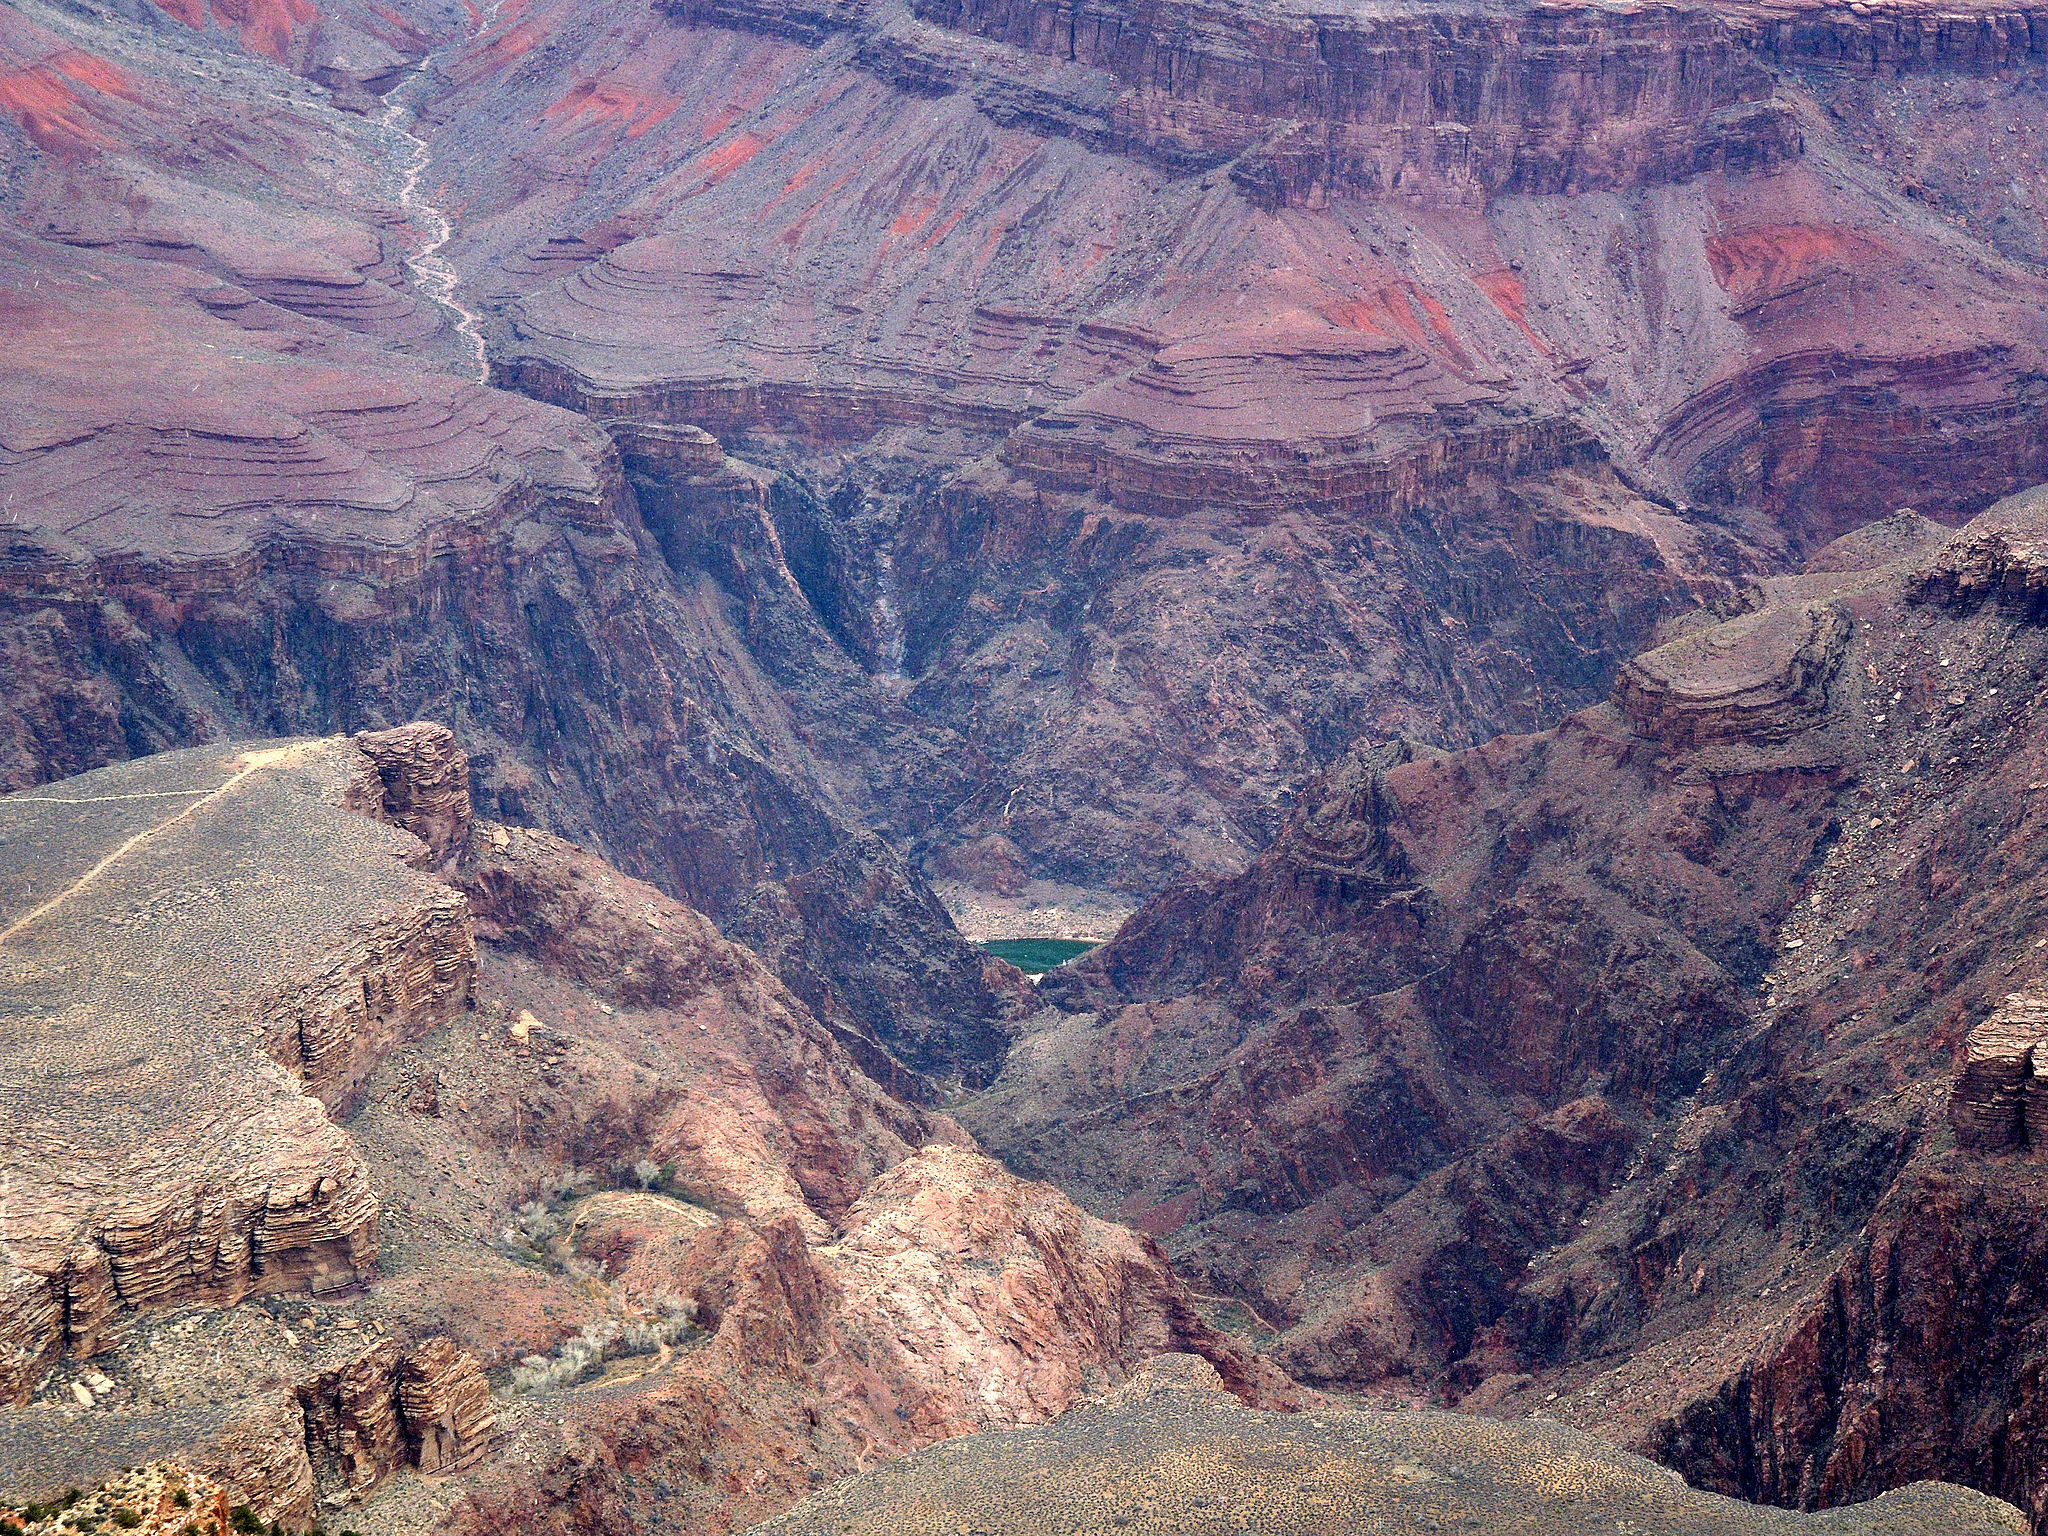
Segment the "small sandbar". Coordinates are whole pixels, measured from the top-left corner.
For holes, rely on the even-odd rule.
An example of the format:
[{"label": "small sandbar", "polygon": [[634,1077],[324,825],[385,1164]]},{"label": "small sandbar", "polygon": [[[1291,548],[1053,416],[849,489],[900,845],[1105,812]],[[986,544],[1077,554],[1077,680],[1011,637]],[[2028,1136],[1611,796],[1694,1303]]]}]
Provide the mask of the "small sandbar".
[{"label": "small sandbar", "polygon": [[959,881],[942,881],[933,886],[963,936],[975,943],[1022,939],[1068,939],[1101,942],[1107,940],[1137,908],[1140,900],[1127,893],[1065,885],[1047,881],[1031,881],[1015,896],[993,894]]}]

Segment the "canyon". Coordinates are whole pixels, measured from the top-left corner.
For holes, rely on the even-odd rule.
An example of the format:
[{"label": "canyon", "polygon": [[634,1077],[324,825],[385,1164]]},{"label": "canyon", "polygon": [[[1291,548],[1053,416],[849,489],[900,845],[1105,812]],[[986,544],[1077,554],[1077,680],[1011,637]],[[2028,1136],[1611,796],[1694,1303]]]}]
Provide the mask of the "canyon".
[{"label": "canyon", "polygon": [[[9,0],[0,7],[0,792],[0,1499],[90,1498],[367,1531],[894,1528],[920,1487],[954,1530],[1006,1444],[1086,1453],[1208,1437],[1256,1482],[1312,1440],[1394,1516],[1498,1522],[1535,1456],[1688,1530],[1821,1528],[1721,1498],[1925,1527],[2048,1530],[2037,1290],[2048,1218],[2032,1190],[2048,991],[2032,929],[2048,430],[2048,12],[1897,0],[1657,5],[967,0],[501,0]],[[969,940],[1016,934],[1110,939],[1034,983]],[[1125,1517],[1173,1525],[1239,1490],[1165,1483]],[[973,1506],[991,1530],[1094,1495],[1051,1487]]]},{"label": "canyon", "polygon": [[2039,581],[2048,492],[2003,501],[1954,534],[1905,512],[1821,548],[1801,573],[1765,579],[1746,614],[1698,627],[1625,665],[1613,699],[1548,730],[1452,755],[1400,746],[1356,749],[1309,792],[1297,820],[1241,875],[1176,886],[1103,947],[1047,979],[1053,1002],[965,1122],[1007,1161],[1161,1236],[1177,1267],[1205,1289],[1240,1296],[1268,1331],[1268,1353],[1301,1380],[1391,1400],[1554,1417],[1653,1455],[1700,1487],[1797,1507],[1859,1501],[1919,1476],[1959,1477],[2043,1515],[2029,1287],[2038,1222],[2020,1168],[2030,1154],[2043,953],[2033,927],[2043,697]]}]

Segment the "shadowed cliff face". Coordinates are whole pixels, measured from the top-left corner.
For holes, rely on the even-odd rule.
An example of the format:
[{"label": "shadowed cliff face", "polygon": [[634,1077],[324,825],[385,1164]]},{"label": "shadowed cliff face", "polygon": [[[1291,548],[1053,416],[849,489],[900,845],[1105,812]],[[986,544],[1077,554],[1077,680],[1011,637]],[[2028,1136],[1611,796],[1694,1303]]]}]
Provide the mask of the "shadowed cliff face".
[{"label": "shadowed cliff face", "polygon": [[[1040,986],[1059,1006],[1035,1021],[967,1123],[1012,1160],[1161,1235],[1182,1266],[1278,1327],[1274,1356],[1306,1379],[1499,1414],[1540,1409],[1662,1458],[1700,1485],[1800,1508],[1851,1502],[1920,1476],[1968,1481],[2043,1517],[2048,1481],[2036,1401],[2041,1360],[2032,1302],[2044,1216],[2027,1175],[2038,1115],[2031,1080],[2042,956],[2029,915],[2040,886],[2042,492],[2006,501],[1953,535],[1904,512],[1823,549],[1804,573],[1761,583],[1750,612],[1645,653],[1623,668],[1614,704],[1576,714],[1555,730],[1453,755],[1361,746],[1310,792],[1282,837],[1240,876],[1169,890],[1106,945]],[[1987,1086],[1949,1091],[1965,1064],[1983,1085],[2013,1060],[2002,1118]]]}]

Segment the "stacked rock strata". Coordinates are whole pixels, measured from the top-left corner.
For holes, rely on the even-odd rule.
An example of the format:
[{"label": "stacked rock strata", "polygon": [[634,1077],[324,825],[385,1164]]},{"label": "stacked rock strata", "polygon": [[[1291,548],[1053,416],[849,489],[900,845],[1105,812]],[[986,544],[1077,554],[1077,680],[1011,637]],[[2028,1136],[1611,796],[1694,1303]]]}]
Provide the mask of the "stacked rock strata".
[{"label": "stacked rock strata", "polygon": [[1968,1035],[1965,1060],[1951,1095],[1950,1114],[1959,1146],[1982,1151],[2005,1151],[2027,1146],[2048,1147],[2048,1048],[2048,996],[2014,993]]},{"label": "stacked rock strata", "polygon": [[422,721],[388,730],[359,732],[351,741],[370,769],[352,780],[343,801],[345,807],[413,834],[425,845],[426,854],[413,862],[417,868],[441,864],[468,845],[473,817],[467,758],[446,726]]},{"label": "stacked rock strata", "polygon": [[[462,897],[406,867],[426,840],[393,834],[341,809],[367,760],[420,753],[421,737],[395,741],[319,742],[241,753],[204,748],[138,761],[59,789],[0,802],[10,839],[41,864],[42,905],[29,874],[7,896],[7,1009],[21,1024],[0,1059],[0,1101],[9,1106],[7,1252],[0,1264],[0,1397],[21,1400],[61,1350],[97,1352],[121,1309],[234,1303],[249,1295],[352,1285],[375,1263],[377,1200],[355,1147],[328,1117],[382,1055],[468,1004],[475,947]],[[466,788],[457,800],[405,792],[401,812],[435,835],[467,818]],[[95,1113],[56,1130],[35,1118],[57,1083],[90,1097]],[[128,962],[109,976],[76,961],[116,930]],[[327,808],[305,815],[306,776],[312,776]],[[350,869],[329,881],[307,872]]]},{"label": "stacked rock strata", "polygon": [[[376,1265],[378,1200],[355,1144],[329,1117],[388,1053],[468,1008],[477,958],[466,900],[416,869],[459,852],[469,836],[468,765],[445,728],[416,726],[354,738],[166,754],[0,802],[13,862],[0,875],[6,1011],[16,1024],[0,1052],[0,1167],[9,1193],[0,1259],[0,1400],[24,1405],[59,1356],[91,1357],[114,1346],[125,1314],[199,1304],[228,1307],[254,1294],[334,1291],[362,1282]],[[216,1434],[198,1460],[266,1518],[311,1518],[319,1488],[363,1489],[405,1464],[440,1472],[472,1463],[488,1443],[495,1416],[478,1361],[442,1338],[408,1347],[392,1340],[293,1383],[290,1367]],[[38,1118],[55,1083],[93,1109],[55,1127]],[[117,933],[122,967],[81,966]]]},{"label": "stacked rock strata", "polygon": [[409,1349],[387,1339],[341,1368],[325,1371],[299,1384],[295,1393],[304,1419],[304,1456],[295,1459],[285,1478],[264,1480],[282,1495],[273,1501],[289,1509],[311,1511],[316,1490],[325,1489],[340,1499],[357,1499],[401,1467],[411,1466],[430,1474],[442,1474],[475,1464],[489,1446],[497,1419],[487,1382],[475,1358],[441,1337]]}]

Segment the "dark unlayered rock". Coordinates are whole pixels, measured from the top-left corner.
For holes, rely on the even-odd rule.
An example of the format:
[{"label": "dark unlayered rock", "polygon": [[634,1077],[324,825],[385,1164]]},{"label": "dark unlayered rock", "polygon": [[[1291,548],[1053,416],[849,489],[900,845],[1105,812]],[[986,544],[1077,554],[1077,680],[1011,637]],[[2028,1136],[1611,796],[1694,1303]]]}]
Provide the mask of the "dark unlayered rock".
[{"label": "dark unlayered rock", "polygon": [[[2048,1222],[2030,1177],[2040,951],[2029,914],[2043,880],[2036,826],[2048,746],[2038,687],[2048,636],[2001,580],[1956,582],[1953,573],[2032,545],[2048,498],[2028,492],[1933,547],[1907,519],[1820,552],[1808,573],[1761,583],[1757,611],[1650,653],[1618,685],[1623,707],[1582,711],[1556,730],[1446,757],[1363,750],[1309,793],[1289,830],[1240,877],[1174,889],[1140,912],[1114,941],[1040,985],[1068,1014],[1038,1019],[966,1121],[1005,1155],[1160,1234],[1182,1265],[1280,1331],[1274,1356],[1307,1379],[1498,1414],[1543,1410],[1665,1459],[1705,1487],[1800,1508],[1845,1504],[1919,1477],[1955,1478],[2011,1499],[2038,1521],[2048,1500],[2035,1387],[2043,1362],[2022,1301]],[[1825,670],[1804,662],[1825,627]]]},{"label": "dark unlayered rock", "polygon": [[1030,983],[1013,968],[968,946],[930,891],[910,878],[879,838],[853,840],[824,864],[784,881],[765,883],[726,913],[724,931],[762,956],[822,1019],[846,1016],[913,1071],[979,1088],[992,1079],[1012,1044],[1016,1023],[1036,1005]]}]

